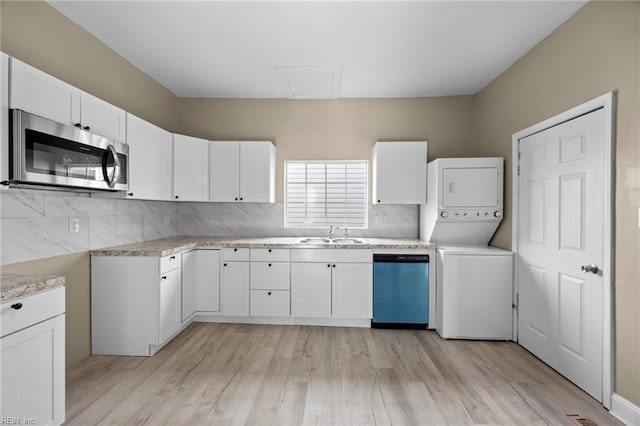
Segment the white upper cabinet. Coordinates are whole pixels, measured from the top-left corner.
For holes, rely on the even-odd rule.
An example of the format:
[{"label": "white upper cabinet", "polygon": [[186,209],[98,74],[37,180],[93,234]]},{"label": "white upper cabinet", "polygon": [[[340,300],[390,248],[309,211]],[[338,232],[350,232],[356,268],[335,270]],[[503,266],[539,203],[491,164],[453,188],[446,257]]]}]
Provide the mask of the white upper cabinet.
[{"label": "white upper cabinet", "polygon": [[[9,105],[9,56],[1,52],[0,53],[0,99],[1,103],[0,108],[0,181],[7,181],[8,177],[9,155],[8,157],[9,137],[9,117],[8,113]],[[0,188],[6,188],[6,186],[0,186]]]},{"label": "white upper cabinet", "polygon": [[127,140],[129,147],[130,177],[128,197],[138,199],[169,200],[173,199],[172,195],[173,173],[173,135],[166,131],[131,114],[127,114]]},{"label": "white upper cabinet", "polygon": [[73,86],[16,59],[11,58],[11,83],[10,108],[19,109],[68,125],[75,125],[80,123],[80,89]]},{"label": "white upper cabinet", "polygon": [[10,108],[23,110],[48,119],[67,125],[73,125],[96,134],[123,142],[126,140],[126,115],[125,111],[52,76],[14,58],[11,58]]},{"label": "white upper cabinet", "polygon": [[175,200],[184,201],[209,201],[209,141],[193,137],[175,134],[174,137],[174,178],[173,195]]},{"label": "white upper cabinet", "polygon": [[210,201],[225,202],[247,202],[270,203],[275,202],[275,170],[276,150],[274,145],[270,142],[233,142],[212,142],[210,146]]},{"label": "white upper cabinet", "polygon": [[373,191],[372,204],[425,204],[427,195],[427,141],[421,142],[377,142],[372,149],[373,171]]},{"label": "white upper cabinet", "polygon": [[81,126],[86,130],[99,135],[122,142],[126,142],[126,112],[119,108],[85,92],[81,92]]}]

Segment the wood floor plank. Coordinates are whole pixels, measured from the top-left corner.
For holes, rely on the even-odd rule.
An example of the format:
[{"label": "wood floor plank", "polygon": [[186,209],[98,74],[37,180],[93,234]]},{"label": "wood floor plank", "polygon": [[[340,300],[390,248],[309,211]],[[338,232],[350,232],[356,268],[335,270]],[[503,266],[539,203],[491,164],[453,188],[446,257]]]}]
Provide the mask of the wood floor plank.
[{"label": "wood floor plank", "polygon": [[67,424],[78,425],[116,424],[136,425],[183,424],[221,425],[460,425],[484,424],[505,425],[572,425],[565,415],[576,414],[592,418],[600,425],[621,425],[598,402],[514,342],[447,341],[431,331],[198,323],[194,323],[151,358],[92,356],[67,369]]}]

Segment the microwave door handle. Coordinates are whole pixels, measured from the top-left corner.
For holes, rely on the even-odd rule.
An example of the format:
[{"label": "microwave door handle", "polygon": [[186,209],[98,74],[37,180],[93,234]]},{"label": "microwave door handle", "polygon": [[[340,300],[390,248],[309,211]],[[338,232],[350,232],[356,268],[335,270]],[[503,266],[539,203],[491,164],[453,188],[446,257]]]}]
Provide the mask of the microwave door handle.
[{"label": "microwave door handle", "polygon": [[[109,188],[113,188],[117,182],[120,175],[121,167],[121,163],[114,146],[110,144],[107,147],[105,152],[103,156],[102,167],[103,175],[106,183],[108,184]],[[107,170],[109,165],[107,165],[109,157],[113,158],[113,171],[110,176]]]}]

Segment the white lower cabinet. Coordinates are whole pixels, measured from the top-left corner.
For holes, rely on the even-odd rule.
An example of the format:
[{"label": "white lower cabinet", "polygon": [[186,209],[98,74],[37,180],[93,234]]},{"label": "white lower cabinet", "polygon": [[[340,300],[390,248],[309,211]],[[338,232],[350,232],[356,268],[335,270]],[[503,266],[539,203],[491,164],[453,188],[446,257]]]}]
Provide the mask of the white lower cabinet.
[{"label": "white lower cabinet", "polygon": [[220,250],[196,250],[197,259],[196,286],[196,311],[206,313],[215,313],[220,312]]},{"label": "white lower cabinet", "polygon": [[332,306],[332,317],[337,318],[372,318],[372,263],[336,263],[332,270],[332,284],[331,288]]},{"label": "white lower cabinet", "polygon": [[327,263],[291,263],[291,315],[295,317],[322,318],[331,318],[331,264]]},{"label": "white lower cabinet", "polygon": [[[0,339],[1,379],[0,415],[4,423],[14,419],[22,421],[14,424],[37,424],[58,425],[64,423],[65,417],[65,288],[59,288],[11,302],[2,305],[2,335]],[[21,304],[19,309],[14,308],[17,302]]]},{"label": "white lower cabinet", "polygon": [[250,281],[251,294],[250,305],[250,316],[266,316],[289,317],[290,313],[290,249],[250,249],[250,256],[251,260]]},{"label": "white lower cabinet", "polygon": [[222,277],[222,314],[225,316],[249,316],[249,299],[250,277],[250,264],[248,261],[248,252],[246,261],[234,260],[225,260],[228,259],[234,259],[238,258],[237,251],[235,252],[231,249],[223,249],[223,261],[221,277]]},{"label": "white lower cabinet", "polygon": [[354,250],[332,249],[294,249],[291,255],[291,310],[292,316],[309,318],[333,318],[366,319],[372,318],[372,250],[360,249]]},{"label": "white lower cabinet", "polygon": [[181,253],[162,257],[138,256],[91,256],[91,300],[92,354],[104,355],[150,356],[159,348],[166,343],[180,330],[182,324]]},{"label": "white lower cabinet", "polygon": [[181,328],[182,321],[181,284],[181,269],[175,269],[161,275],[159,290],[160,309],[159,312],[159,324],[160,342],[165,342]]}]

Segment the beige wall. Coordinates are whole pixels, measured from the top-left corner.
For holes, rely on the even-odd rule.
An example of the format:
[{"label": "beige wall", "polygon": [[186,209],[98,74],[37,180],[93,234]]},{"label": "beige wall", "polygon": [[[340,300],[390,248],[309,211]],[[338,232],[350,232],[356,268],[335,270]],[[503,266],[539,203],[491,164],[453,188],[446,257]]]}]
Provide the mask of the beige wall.
[{"label": "beige wall", "polygon": [[175,95],[83,29],[44,1],[11,1],[1,0],[0,5],[0,46],[2,51],[100,98],[101,98],[168,130],[174,130],[177,126],[177,117],[175,113]]},{"label": "beige wall", "polygon": [[66,364],[70,365],[84,358],[90,354],[90,259],[88,252],[54,257],[33,261],[2,266],[0,270],[4,274],[12,273],[17,274],[53,274],[64,275],[66,280]]},{"label": "beige wall", "polygon": [[178,104],[181,132],[212,140],[273,140],[277,147],[277,202],[283,202],[283,164],[285,160],[371,159],[371,149],[376,140],[428,140],[428,158],[465,155],[471,148],[471,96],[459,97],[382,99],[349,99],[313,101],[180,98]]},{"label": "beige wall", "polygon": [[[616,181],[616,269],[615,302],[616,342],[616,392],[640,406],[640,232],[638,228],[638,210],[640,199],[640,2],[593,2],[588,4],[569,20],[474,97],[473,120],[474,152],[479,155],[496,155],[505,157],[507,168],[505,175],[511,176],[511,134],[609,91],[615,91],[617,96]],[[493,240],[494,245],[506,248],[511,247],[511,180],[506,181],[506,192],[505,220]]]}]

